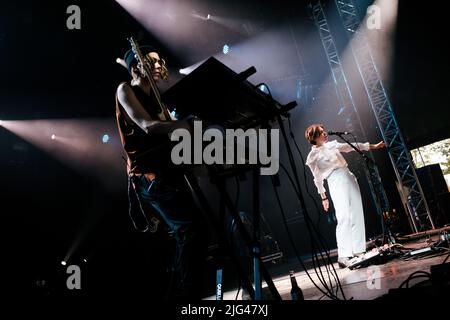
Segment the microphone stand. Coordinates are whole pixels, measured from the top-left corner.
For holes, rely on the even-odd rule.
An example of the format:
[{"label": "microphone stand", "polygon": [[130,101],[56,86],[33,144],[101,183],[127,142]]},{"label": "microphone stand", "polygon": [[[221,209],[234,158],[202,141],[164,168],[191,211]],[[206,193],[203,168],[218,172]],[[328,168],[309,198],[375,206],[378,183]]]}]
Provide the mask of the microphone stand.
[{"label": "microphone stand", "polygon": [[[385,238],[387,235],[388,245],[390,246],[396,242],[396,240],[390,229],[388,225],[385,221],[385,214],[384,209],[381,204],[381,200],[379,195],[377,192],[373,192],[375,195],[377,208],[380,213],[381,218],[382,236],[382,246],[385,242]],[[365,168],[368,172],[371,188],[373,190],[374,183],[370,168],[374,168],[374,170],[378,170],[376,164],[373,159],[369,157],[353,144],[343,137],[343,133],[334,133],[339,137],[356,151],[364,160],[365,164]]]}]

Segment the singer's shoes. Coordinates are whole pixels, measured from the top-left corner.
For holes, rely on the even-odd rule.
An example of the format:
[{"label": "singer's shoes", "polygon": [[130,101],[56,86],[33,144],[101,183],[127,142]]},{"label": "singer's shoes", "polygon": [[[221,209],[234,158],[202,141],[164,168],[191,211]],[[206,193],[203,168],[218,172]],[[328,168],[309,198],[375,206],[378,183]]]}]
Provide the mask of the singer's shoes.
[{"label": "singer's shoes", "polygon": [[353,258],[349,257],[339,257],[337,261],[340,268],[347,268],[350,264],[350,260]]}]

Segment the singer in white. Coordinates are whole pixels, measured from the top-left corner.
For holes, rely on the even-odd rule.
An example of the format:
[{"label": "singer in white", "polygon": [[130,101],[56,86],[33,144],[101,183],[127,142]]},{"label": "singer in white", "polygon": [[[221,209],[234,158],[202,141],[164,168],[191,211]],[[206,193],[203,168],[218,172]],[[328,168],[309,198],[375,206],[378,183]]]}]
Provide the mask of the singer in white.
[{"label": "singer in white", "polygon": [[[350,264],[350,260],[354,257],[365,253],[366,247],[365,226],[363,209],[360,191],[358,183],[354,175],[349,171],[346,161],[340,152],[349,152],[354,150],[349,144],[336,141],[328,141],[328,135],[323,124],[313,124],[308,127],[305,132],[305,138],[312,144],[312,148],[307,158],[306,163],[311,170],[314,178],[314,182],[321,197],[323,207],[326,213],[329,209],[329,202],[324,185],[324,179],[328,181],[329,192],[334,205],[337,222],[336,233],[336,237],[338,252],[338,261],[339,267],[344,268]],[[362,151],[378,149],[385,147],[385,143],[382,141],[376,144],[364,143],[356,143],[353,145]]]}]

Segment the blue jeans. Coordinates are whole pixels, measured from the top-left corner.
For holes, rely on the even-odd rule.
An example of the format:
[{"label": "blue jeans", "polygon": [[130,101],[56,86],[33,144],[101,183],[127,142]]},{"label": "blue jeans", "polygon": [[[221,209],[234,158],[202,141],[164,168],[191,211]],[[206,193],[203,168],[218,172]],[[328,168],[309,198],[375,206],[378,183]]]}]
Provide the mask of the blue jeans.
[{"label": "blue jeans", "polygon": [[168,299],[185,298],[200,298],[201,278],[201,267],[204,263],[206,248],[206,241],[200,237],[204,234],[204,227],[199,212],[185,183],[182,176],[168,176],[160,175],[150,182],[144,175],[132,177],[132,180],[141,210],[144,215],[156,215],[161,221],[170,231],[173,235],[175,242],[175,249],[172,267],[172,280],[168,287]]}]

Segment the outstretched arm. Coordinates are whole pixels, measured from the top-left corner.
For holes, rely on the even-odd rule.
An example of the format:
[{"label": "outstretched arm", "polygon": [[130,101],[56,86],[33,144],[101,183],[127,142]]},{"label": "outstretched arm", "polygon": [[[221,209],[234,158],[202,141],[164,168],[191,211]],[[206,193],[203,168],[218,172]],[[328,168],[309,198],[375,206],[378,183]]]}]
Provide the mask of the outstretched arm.
[{"label": "outstretched arm", "polygon": [[167,121],[153,120],[144,108],[137,98],[132,89],[128,84],[124,83],[117,88],[117,96],[120,103],[123,107],[130,118],[143,130],[148,134],[169,134],[179,128],[189,128],[189,124],[187,120],[177,121]]},{"label": "outstretched arm", "polygon": [[385,141],[380,141],[379,143],[375,144],[370,144],[370,150],[380,149],[385,147],[386,146],[384,142]]},{"label": "outstretched arm", "polygon": [[[353,143],[351,144],[362,151],[366,151],[378,149],[385,147],[385,143],[382,141],[378,142],[380,143],[375,144],[371,144],[367,142],[365,143]],[[355,151],[349,144],[345,143],[336,142],[337,149],[341,152],[347,153],[348,152]]]}]

